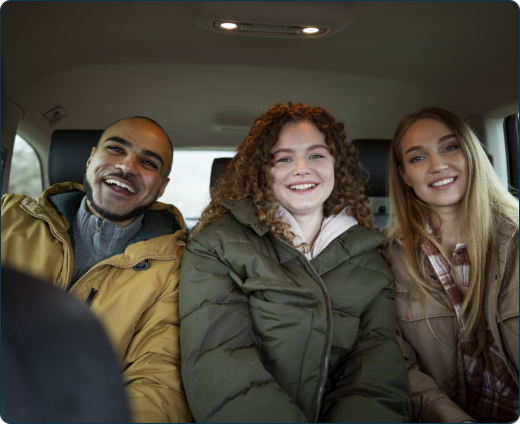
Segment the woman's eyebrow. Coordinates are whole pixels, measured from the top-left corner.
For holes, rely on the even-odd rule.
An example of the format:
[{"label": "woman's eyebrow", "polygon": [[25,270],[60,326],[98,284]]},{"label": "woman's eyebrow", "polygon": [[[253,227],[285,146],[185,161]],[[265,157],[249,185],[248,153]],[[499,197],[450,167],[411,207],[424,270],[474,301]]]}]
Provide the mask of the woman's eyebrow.
[{"label": "woman's eyebrow", "polygon": [[[439,138],[437,142],[440,143],[451,138],[455,138],[456,136],[453,134],[449,134]],[[404,155],[407,155],[409,152],[417,150],[420,150],[424,148],[422,145],[417,145],[410,148],[406,151]]]},{"label": "woman's eyebrow", "polygon": [[314,145],[310,146],[307,150],[312,150],[318,148],[323,148],[328,151],[329,151],[329,149],[326,145],[318,144],[319,145]]}]

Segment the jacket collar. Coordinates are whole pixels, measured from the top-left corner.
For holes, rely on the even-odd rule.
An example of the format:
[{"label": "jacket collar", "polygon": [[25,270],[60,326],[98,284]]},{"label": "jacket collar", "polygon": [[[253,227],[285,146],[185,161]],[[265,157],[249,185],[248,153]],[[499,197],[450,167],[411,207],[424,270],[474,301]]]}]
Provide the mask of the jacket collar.
[{"label": "jacket collar", "polygon": [[262,224],[257,216],[257,211],[253,204],[246,200],[229,200],[220,202],[218,203],[230,211],[231,213],[240,223],[253,229],[257,235],[262,236],[270,232],[270,226]]},{"label": "jacket collar", "polygon": [[[36,199],[26,198],[23,203],[25,208],[37,215],[43,215],[49,220],[55,229],[61,232],[67,232],[74,250],[73,229],[71,225],[82,200],[85,195],[82,184],[68,182],[55,184],[45,191]],[[185,232],[185,222],[179,210],[171,205],[155,202],[145,215],[143,221],[143,227],[129,243],[118,251],[112,253],[109,257],[122,253],[130,246],[136,243],[167,235],[174,234],[178,231]]]},{"label": "jacket collar", "polygon": [[[341,234],[327,246],[319,256],[320,265],[315,264],[316,258],[310,262],[322,269],[331,269],[338,265],[337,260],[338,257],[337,250],[339,248],[348,254],[341,253],[342,261],[349,260],[351,256],[354,256],[374,248],[384,243],[387,239],[379,232],[375,230],[369,230],[357,225],[353,226]],[[257,235],[262,236],[270,232],[270,226],[262,224],[257,216],[256,208],[247,200],[231,200],[218,203],[230,211],[231,213],[240,223],[253,229]]]}]

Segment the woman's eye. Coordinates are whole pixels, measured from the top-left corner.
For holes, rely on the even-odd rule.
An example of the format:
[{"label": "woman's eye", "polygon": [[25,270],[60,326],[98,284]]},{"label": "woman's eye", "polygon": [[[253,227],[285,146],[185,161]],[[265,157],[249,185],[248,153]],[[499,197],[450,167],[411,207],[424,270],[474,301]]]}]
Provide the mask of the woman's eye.
[{"label": "woman's eye", "polygon": [[310,157],[313,159],[317,159],[324,158],[324,156],[320,154],[315,154]]},{"label": "woman's eye", "polygon": [[448,151],[449,152],[454,150],[458,148],[458,146],[454,145],[452,145],[447,147],[446,146],[445,151]]},{"label": "woman's eye", "polygon": [[410,161],[410,163],[414,163],[418,162],[423,159],[423,156],[417,156],[413,157]]},{"label": "woman's eye", "polygon": [[288,158],[282,158],[276,161],[277,162],[288,162],[291,160]]}]

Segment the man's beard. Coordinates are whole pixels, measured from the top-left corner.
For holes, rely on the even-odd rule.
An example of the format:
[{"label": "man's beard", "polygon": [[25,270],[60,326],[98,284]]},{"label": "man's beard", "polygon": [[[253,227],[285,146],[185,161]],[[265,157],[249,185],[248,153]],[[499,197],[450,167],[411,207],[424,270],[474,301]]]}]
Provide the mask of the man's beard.
[{"label": "man's beard", "polygon": [[[92,188],[87,179],[87,175],[85,172],[83,180],[83,184],[86,195],[91,207],[101,216],[105,219],[116,222],[121,222],[129,220],[135,218],[148,211],[155,201],[154,200],[148,204],[138,206],[129,212],[125,214],[120,214],[114,213],[103,208],[96,204],[94,200],[93,195]],[[111,174],[111,176],[117,176],[125,180],[124,175]]]}]

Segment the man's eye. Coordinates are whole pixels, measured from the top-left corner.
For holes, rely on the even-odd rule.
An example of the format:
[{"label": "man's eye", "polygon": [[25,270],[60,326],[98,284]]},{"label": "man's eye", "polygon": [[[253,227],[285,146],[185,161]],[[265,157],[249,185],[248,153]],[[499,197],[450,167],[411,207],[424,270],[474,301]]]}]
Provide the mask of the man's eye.
[{"label": "man's eye", "polygon": [[317,159],[324,158],[324,156],[320,154],[315,154],[310,157],[313,159]]},{"label": "man's eye", "polygon": [[143,163],[148,166],[155,168],[157,168],[157,165],[156,167],[155,163],[152,162],[147,160],[143,160]]},{"label": "man's eye", "polygon": [[282,158],[276,161],[277,162],[288,162],[291,160],[288,158]]},{"label": "man's eye", "polygon": [[108,149],[113,151],[116,152],[120,153],[124,153],[123,149],[117,146],[108,146]]}]

